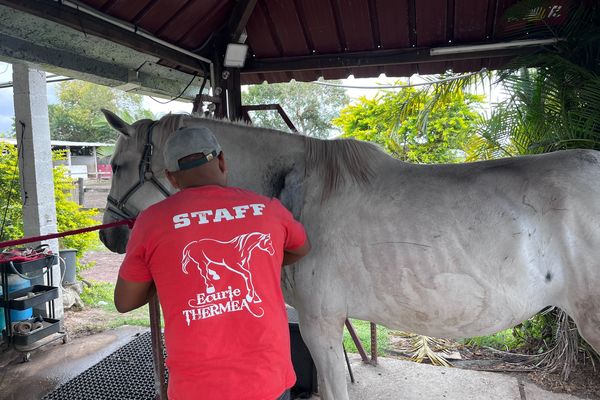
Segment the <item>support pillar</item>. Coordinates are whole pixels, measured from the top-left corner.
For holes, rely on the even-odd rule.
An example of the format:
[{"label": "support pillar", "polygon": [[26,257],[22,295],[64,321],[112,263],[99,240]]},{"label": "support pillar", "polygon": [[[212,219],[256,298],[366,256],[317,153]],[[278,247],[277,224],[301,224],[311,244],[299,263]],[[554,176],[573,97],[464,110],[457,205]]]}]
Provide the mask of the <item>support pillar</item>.
[{"label": "support pillar", "polygon": [[237,68],[228,68],[229,75],[227,81],[228,118],[233,121],[239,120],[243,118],[242,113],[241,85],[240,80],[240,70]]},{"label": "support pillar", "polygon": [[[35,236],[53,233],[57,232],[56,211],[54,192],[52,159],[46,85],[46,75],[44,71],[34,69],[24,64],[13,64],[14,100],[16,133],[19,152],[19,167],[25,236]],[[56,264],[51,269],[54,286],[59,285],[61,278],[60,265]],[[63,315],[62,291],[55,303],[55,316],[61,319]],[[43,242],[49,245],[54,254],[58,254],[58,241],[54,239]]]}]

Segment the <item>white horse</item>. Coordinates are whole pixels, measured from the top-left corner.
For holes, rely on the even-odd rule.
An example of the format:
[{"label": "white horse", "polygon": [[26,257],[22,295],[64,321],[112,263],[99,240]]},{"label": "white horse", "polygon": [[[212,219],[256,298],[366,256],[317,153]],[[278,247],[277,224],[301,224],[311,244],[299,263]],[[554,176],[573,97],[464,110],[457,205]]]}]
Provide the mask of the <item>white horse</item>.
[{"label": "white horse", "polygon": [[[438,337],[467,337],[490,334],[514,326],[550,305],[561,307],[575,320],[582,336],[599,352],[600,346],[600,153],[581,150],[457,165],[412,165],[393,159],[371,144],[348,140],[325,141],[222,121],[169,115],[156,122],[144,120],[129,125],[110,112],[105,113],[110,124],[121,132],[112,161],[115,169],[105,223],[140,210],[164,198],[155,182],[142,177],[144,147],[149,140],[155,145],[154,155],[147,158],[155,180],[165,186],[161,149],[167,137],[179,126],[201,125],[213,130],[222,146],[229,169],[229,184],[279,198],[305,225],[313,246],[312,253],[295,265],[285,269],[282,280],[286,300],[298,310],[302,335],[318,368],[321,397],[327,400],[348,400],[341,342],[345,318],[351,317],[371,321],[393,328]],[[129,230],[122,227],[101,233],[105,245],[115,251],[124,252]]]},{"label": "white horse", "polygon": [[275,253],[270,236],[271,235],[258,232],[247,234],[242,234],[228,241],[221,241],[208,238],[188,243],[182,251],[182,271],[188,275],[187,266],[190,262],[195,263],[204,281],[206,293],[214,293],[215,289],[212,280],[220,280],[220,276],[214,269],[213,265],[222,267],[241,276],[244,280],[247,291],[246,296],[247,302],[260,301],[256,294],[253,282],[250,262],[253,251],[258,249],[271,255]]}]

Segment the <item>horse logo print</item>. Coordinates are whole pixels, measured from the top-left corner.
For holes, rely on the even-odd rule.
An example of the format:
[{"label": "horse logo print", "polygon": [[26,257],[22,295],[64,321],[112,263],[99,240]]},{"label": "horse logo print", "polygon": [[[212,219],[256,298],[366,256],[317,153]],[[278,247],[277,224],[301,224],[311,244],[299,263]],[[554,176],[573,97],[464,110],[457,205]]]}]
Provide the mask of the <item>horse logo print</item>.
[{"label": "horse logo print", "polygon": [[[188,274],[188,264],[195,263],[205,284],[205,291],[207,295],[215,294],[214,282],[221,279],[220,274],[227,270],[239,275],[244,279],[246,292],[245,297],[245,304],[262,302],[255,290],[251,269],[251,259],[254,251],[259,250],[267,253],[272,256],[275,252],[270,235],[258,232],[239,235],[228,241],[223,241],[207,238],[188,243],[183,250],[181,263],[183,273]],[[230,286],[228,292],[231,297],[232,290]],[[238,288],[233,292],[239,292]]]}]

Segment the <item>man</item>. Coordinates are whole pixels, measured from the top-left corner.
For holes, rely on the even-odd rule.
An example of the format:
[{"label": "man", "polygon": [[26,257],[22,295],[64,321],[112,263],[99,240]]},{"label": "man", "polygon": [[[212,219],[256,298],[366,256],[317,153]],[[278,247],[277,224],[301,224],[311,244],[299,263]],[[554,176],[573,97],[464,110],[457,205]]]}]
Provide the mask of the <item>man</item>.
[{"label": "man", "polygon": [[164,153],[167,176],[172,185],[181,190],[167,199],[152,206],[139,215],[131,234],[115,290],[115,306],[122,313],[145,305],[157,290],[164,315],[169,382],[168,391],[169,400],[264,400],[287,399],[295,378],[290,356],[289,334],[285,306],[280,287],[281,266],[294,263],[309,252],[310,246],[303,227],[279,201],[237,188],[227,187],[227,170],[224,155],[214,135],[207,128],[185,128],[177,131],[167,141]]}]

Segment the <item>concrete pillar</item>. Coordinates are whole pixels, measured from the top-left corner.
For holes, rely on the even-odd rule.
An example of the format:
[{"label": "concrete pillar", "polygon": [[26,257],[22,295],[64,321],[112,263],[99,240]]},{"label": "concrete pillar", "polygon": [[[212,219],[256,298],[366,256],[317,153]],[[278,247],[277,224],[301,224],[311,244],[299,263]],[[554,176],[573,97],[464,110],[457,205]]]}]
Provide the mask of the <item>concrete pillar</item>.
[{"label": "concrete pillar", "polygon": [[[34,69],[24,64],[13,64],[14,101],[16,133],[19,152],[19,166],[22,194],[24,226],[25,236],[35,236],[57,232],[56,212],[52,168],[52,159],[46,85],[46,76],[44,71]],[[51,270],[54,285],[58,286],[61,279],[60,267],[58,263]],[[56,318],[63,318],[62,292],[59,299],[55,300]],[[44,242],[49,245],[54,254],[58,254],[58,241],[55,239]]]}]

